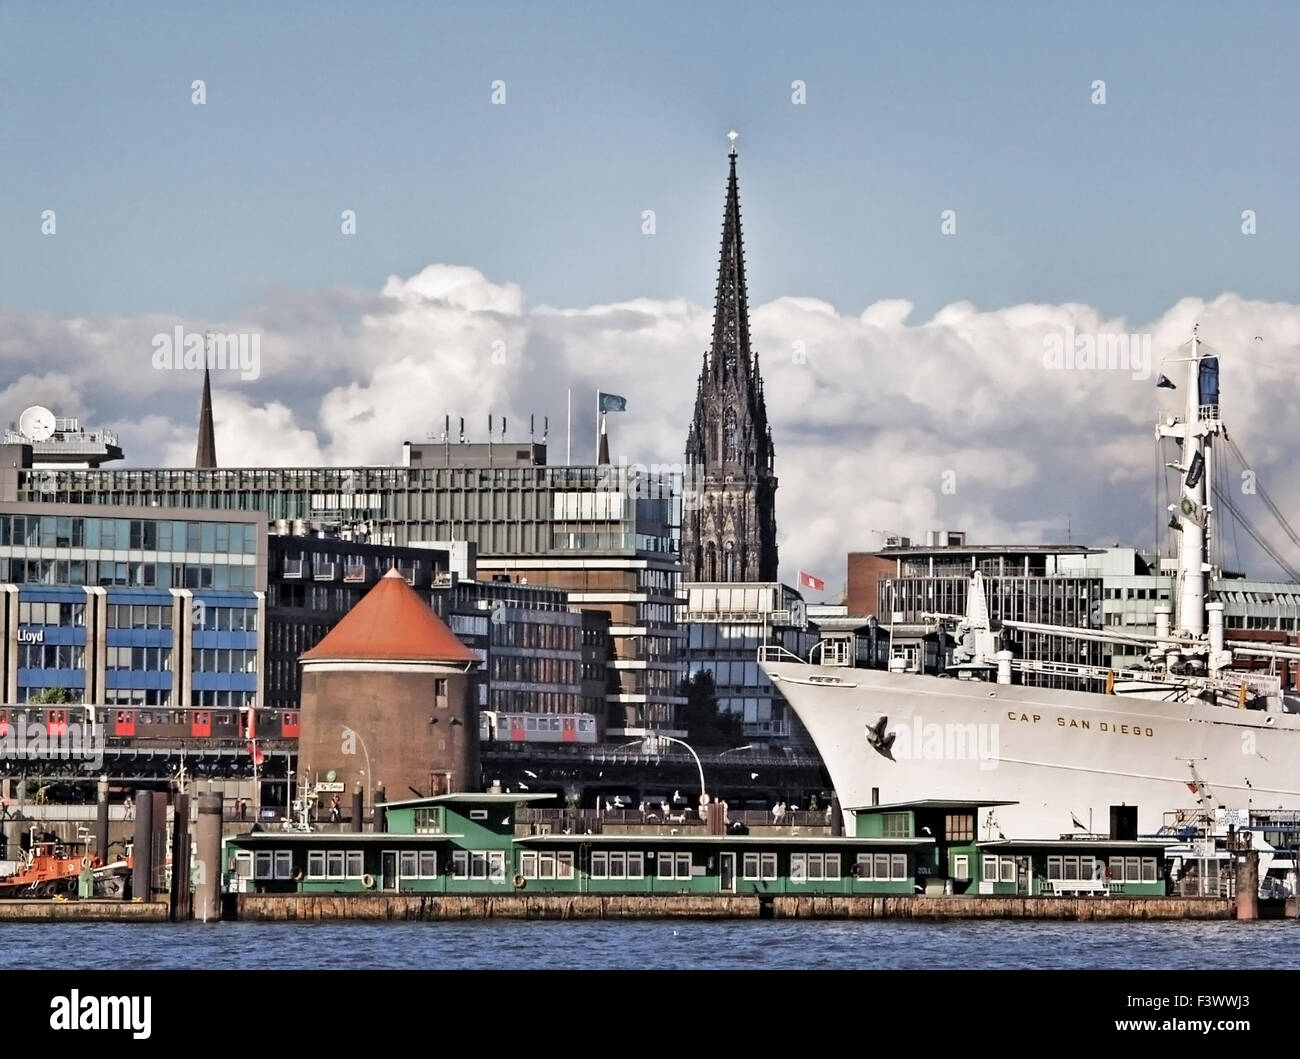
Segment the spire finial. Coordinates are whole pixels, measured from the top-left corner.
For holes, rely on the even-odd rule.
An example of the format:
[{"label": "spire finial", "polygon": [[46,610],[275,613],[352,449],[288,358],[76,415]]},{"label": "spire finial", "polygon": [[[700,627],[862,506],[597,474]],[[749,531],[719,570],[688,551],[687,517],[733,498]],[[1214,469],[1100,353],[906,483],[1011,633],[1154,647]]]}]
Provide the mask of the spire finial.
[{"label": "spire finial", "polygon": [[739,135],[733,128],[727,135],[730,142],[729,155],[733,157],[737,155],[736,141]]}]

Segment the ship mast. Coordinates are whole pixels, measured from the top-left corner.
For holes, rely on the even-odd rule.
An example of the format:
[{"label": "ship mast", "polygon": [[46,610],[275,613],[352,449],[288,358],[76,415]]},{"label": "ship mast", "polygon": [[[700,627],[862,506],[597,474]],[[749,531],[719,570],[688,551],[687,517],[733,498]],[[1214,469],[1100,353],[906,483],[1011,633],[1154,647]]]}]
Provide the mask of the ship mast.
[{"label": "ship mast", "polygon": [[1194,326],[1187,369],[1184,414],[1180,417],[1168,417],[1159,427],[1160,436],[1179,439],[1181,460],[1176,466],[1180,473],[1180,496],[1172,524],[1180,533],[1177,582],[1177,631],[1186,636],[1201,637],[1206,633],[1207,576],[1209,572],[1209,485],[1214,438],[1222,431],[1218,395],[1218,358],[1204,351]]}]

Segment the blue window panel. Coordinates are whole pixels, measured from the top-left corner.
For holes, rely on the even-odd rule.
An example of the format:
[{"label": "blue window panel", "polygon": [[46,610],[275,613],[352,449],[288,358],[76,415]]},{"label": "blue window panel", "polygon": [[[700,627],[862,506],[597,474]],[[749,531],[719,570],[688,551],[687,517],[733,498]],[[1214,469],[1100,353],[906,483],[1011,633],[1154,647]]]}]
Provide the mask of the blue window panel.
[{"label": "blue window panel", "polygon": [[20,687],[38,687],[43,688],[60,687],[84,689],[86,685],[85,669],[35,669],[19,667],[18,672],[18,683]]}]

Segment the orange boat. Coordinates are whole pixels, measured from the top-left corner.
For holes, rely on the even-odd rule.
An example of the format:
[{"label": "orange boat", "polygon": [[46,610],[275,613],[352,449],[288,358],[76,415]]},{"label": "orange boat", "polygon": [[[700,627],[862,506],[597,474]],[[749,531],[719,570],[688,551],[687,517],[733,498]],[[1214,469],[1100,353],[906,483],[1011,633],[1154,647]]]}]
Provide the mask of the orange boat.
[{"label": "orange boat", "polygon": [[129,866],[129,859],[106,866],[98,855],[90,854],[86,842],[33,838],[30,850],[24,853],[22,865],[16,873],[0,879],[0,897],[49,897],[61,894],[77,894],[79,874],[88,869],[95,874],[95,892],[118,888],[110,881],[118,878],[121,868]]}]

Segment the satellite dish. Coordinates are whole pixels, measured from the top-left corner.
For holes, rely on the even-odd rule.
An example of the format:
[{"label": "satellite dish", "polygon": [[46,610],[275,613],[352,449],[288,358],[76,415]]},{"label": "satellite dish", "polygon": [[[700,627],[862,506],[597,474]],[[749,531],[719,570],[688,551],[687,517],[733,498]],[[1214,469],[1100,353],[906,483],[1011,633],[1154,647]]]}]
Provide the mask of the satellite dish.
[{"label": "satellite dish", "polygon": [[56,424],[55,416],[50,410],[42,406],[32,406],[25,409],[21,414],[18,421],[19,432],[33,441],[46,441],[53,435]]}]

